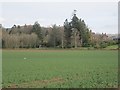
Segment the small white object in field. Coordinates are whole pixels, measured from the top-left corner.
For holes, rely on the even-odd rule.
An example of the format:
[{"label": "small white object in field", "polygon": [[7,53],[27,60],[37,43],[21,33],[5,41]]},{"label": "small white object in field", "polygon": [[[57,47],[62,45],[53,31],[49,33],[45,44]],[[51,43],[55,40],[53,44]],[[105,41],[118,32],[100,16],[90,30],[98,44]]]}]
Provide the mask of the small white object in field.
[{"label": "small white object in field", "polygon": [[24,58],[24,60],[26,59],[28,58]]}]

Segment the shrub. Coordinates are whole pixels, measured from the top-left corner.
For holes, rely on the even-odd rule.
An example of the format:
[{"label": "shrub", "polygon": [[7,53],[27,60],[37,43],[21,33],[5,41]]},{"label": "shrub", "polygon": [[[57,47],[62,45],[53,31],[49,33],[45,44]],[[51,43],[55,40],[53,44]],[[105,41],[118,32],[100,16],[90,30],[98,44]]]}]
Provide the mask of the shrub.
[{"label": "shrub", "polygon": [[101,42],[100,44],[100,48],[105,48],[109,45],[105,42]]},{"label": "shrub", "polygon": [[100,47],[100,46],[97,42],[95,45],[94,43],[94,48],[97,49],[101,48]]}]

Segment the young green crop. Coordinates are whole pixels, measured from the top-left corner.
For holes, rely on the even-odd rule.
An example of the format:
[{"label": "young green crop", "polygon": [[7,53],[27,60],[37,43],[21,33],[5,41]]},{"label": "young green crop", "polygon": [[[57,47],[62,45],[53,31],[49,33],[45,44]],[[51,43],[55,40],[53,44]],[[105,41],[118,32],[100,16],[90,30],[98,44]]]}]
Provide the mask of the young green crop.
[{"label": "young green crop", "polygon": [[117,87],[118,83],[117,75],[118,73],[118,53],[117,51],[103,50],[76,50],[30,50],[27,51],[23,50],[3,50],[3,87],[33,87],[44,88],[42,87],[51,88],[49,87],[56,88],[60,87],[65,88],[73,88],[71,87],[78,88],[94,88],[99,87],[97,88],[110,87]]}]

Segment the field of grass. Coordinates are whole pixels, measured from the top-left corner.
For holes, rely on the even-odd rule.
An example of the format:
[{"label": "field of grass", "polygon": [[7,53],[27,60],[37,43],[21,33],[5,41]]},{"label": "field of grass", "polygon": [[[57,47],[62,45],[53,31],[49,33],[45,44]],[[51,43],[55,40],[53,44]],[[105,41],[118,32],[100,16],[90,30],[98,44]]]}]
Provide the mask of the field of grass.
[{"label": "field of grass", "polygon": [[20,87],[27,88],[33,88],[31,87],[38,88],[97,88],[102,88],[109,87],[109,88],[113,87],[117,87],[118,83],[118,52],[115,50],[3,50],[3,59],[2,63],[3,71],[3,87],[16,88],[22,88]]}]

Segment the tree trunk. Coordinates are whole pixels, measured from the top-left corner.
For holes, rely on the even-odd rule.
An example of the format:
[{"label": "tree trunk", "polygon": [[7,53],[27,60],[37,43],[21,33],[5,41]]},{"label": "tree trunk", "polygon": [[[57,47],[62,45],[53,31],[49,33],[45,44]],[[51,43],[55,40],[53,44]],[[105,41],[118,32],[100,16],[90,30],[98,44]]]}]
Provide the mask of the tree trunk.
[{"label": "tree trunk", "polygon": [[74,37],[74,42],[75,48],[77,48],[77,44],[76,37],[76,32],[75,30]]},{"label": "tree trunk", "polygon": [[64,43],[63,38],[63,34],[62,36],[62,42],[61,40],[62,44],[62,48],[64,48],[63,45]]}]

